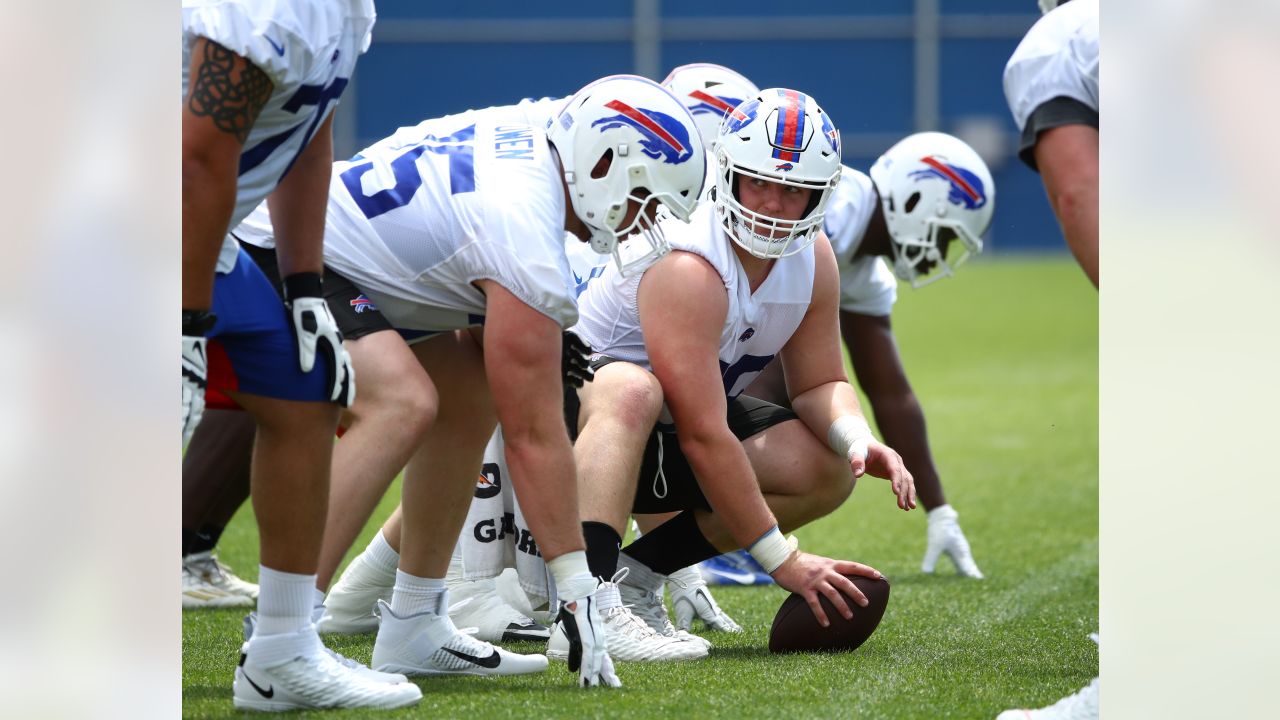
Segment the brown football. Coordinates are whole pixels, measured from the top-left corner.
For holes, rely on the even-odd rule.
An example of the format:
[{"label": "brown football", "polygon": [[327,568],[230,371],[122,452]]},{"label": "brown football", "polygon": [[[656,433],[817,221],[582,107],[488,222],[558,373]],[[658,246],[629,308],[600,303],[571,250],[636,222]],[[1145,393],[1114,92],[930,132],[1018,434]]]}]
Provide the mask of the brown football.
[{"label": "brown football", "polygon": [[852,620],[845,620],[825,596],[819,595],[820,602],[830,622],[830,627],[821,627],[802,595],[793,593],[784,601],[775,617],[770,631],[769,650],[774,653],[838,651],[851,651],[863,644],[876,629],[886,609],[891,588],[887,579],[877,580],[861,576],[847,575],[868,599],[869,605],[862,608],[846,597],[853,614]]}]

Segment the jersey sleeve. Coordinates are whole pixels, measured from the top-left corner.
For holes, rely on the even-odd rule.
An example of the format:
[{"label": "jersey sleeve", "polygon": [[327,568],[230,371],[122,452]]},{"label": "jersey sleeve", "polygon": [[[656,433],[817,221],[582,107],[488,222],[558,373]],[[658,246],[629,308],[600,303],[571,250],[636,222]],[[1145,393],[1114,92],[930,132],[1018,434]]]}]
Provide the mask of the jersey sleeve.
[{"label": "jersey sleeve", "polygon": [[[185,0],[183,6],[184,41],[190,47],[200,37],[204,37],[243,57],[266,74],[272,81],[276,91],[292,88],[302,83],[308,70],[321,60],[328,62],[330,58],[317,57],[343,32],[344,11],[334,2],[311,3],[306,0],[280,0],[252,3],[241,0]],[[363,39],[366,49],[371,39],[372,17]]]},{"label": "jersey sleeve", "polygon": [[841,311],[871,316],[889,316],[897,296],[897,281],[887,264],[878,256],[859,258],[856,262],[840,265],[840,307]]}]

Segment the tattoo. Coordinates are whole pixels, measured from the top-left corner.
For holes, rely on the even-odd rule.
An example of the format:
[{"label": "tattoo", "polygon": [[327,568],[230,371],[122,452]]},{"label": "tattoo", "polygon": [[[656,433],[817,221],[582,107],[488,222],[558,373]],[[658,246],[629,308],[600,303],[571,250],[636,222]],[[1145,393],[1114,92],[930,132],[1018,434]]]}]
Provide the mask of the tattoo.
[{"label": "tattoo", "polygon": [[[226,48],[205,38],[203,58],[191,87],[188,107],[193,114],[200,117],[210,117],[219,130],[233,135],[243,144],[272,91],[273,83],[263,71]],[[242,66],[239,72],[234,72],[238,63]]]}]

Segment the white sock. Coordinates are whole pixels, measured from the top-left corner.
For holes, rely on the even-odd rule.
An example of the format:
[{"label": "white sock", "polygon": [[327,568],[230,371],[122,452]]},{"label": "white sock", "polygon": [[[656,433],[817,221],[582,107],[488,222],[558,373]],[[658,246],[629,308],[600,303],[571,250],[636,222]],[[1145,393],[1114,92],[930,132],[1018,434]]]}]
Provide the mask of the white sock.
[{"label": "white sock", "polygon": [[391,609],[397,616],[405,617],[426,612],[430,612],[440,615],[447,615],[447,608],[441,608],[441,601],[446,588],[444,578],[421,578],[397,570],[391,605]]},{"label": "white sock", "polygon": [[391,547],[384,537],[380,529],[370,542],[365,551],[366,559],[371,567],[385,574],[389,578],[397,572],[400,558],[399,553]]},{"label": "white sock", "polygon": [[934,508],[926,513],[926,517],[932,522],[954,519],[958,517],[958,513],[948,504],[944,504]]},{"label": "white sock", "polygon": [[310,627],[316,580],[316,576],[281,572],[260,565],[259,582],[259,596],[257,604],[258,620],[255,635],[269,635],[299,632]]},{"label": "white sock", "polygon": [[623,552],[619,554],[618,565],[620,569],[624,567],[628,569],[628,575],[621,581],[625,584],[646,589],[654,592],[661,593],[662,583],[666,580],[666,576],[657,573],[639,561]]},{"label": "white sock", "polygon": [[317,588],[313,588],[313,607],[318,607],[323,605],[325,597],[325,592]]}]

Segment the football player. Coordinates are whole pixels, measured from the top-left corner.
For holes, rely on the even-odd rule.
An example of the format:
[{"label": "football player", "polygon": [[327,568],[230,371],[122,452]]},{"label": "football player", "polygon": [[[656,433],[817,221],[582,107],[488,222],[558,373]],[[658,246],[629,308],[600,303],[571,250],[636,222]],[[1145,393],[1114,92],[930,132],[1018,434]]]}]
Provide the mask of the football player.
[{"label": "football player", "polygon": [[[831,121],[811,97],[793,90],[769,89],[730,112],[715,144],[715,195],[686,224],[661,224],[674,251],[628,275],[608,266],[579,296],[580,319],[573,331],[594,349],[595,381],[582,387],[570,412],[580,430],[573,450],[578,463],[584,534],[592,573],[620,584],[622,599],[650,624],[667,615],[660,597],[664,576],[728,550],[745,547],[781,586],[803,595],[821,624],[829,624],[817,598],[824,594],[844,617],[852,616],[844,596],[867,602],[845,574],[880,575],[864,564],[821,557],[798,551],[783,534],[839,507],[863,472],[888,478],[900,509],[916,507],[914,485],[898,454],[873,437],[844,374],[836,333],[839,281],[835,257],[820,225],[840,175],[839,135]],[[782,357],[794,411],[746,396],[743,391],[776,354]],[[679,513],[619,552],[625,521],[630,514]],[[568,640],[557,624],[547,654],[566,655]]]},{"label": "football player", "polygon": [[[1099,130],[1099,12],[1097,0],[1038,0],[1043,14],[1016,48],[1004,70],[1004,90],[1010,109],[1022,134],[1018,156],[1040,174],[1048,196],[1071,251],[1095,287],[1099,287],[1098,204]],[[1090,720],[1098,717],[1100,681],[1096,676],[1089,685],[1045,708],[1007,710],[997,720]]]},{"label": "football player", "polygon": [[1070,249],[1094,286],[1099,287],[1098,208],[1099,107],[1098,83],[1099,63],[1098,0],[1075,0],[1071,3],[1039,0],[1045,15],[1030,29],[1005,66],[1003,79],[1005,95],[1021,136],[1018,156],[1039,174]]},{"label": "football player", "polygon": [[[859,384],[867,396],[886,442],[902,454],[927,513],[927,545],[921,570],[932,573],[940,556],[947,555],[963,577],[983,578],[953,509],[948,503],[929,447],[924,414],[903,368],[890,322],[897,278],[919,288],[948,275],[971,254],[979,253],[994,210],[994,187],[988,168],[972,149],[954,137],[938,133],[921,133],[900,141],[877,161],[869,176],[845,166],[828,206],[823,225],[835,251],[840,275],[840,328]],[[709,109],[728,106],[751,82],[725,67],[696,63],[674,69],[664,82],[698,117],[710,117]],[[745,553],[737,552],[703,563],[703,573],[719,584],[752,584],[772,582]],[[747,393],[784,406],[788,404],[780,366],[774,362]],[[688,608],[679,613],[680,625],[688,618]],[[922,158],[933,158],[931,165],[921,164]]]},{"label": "football player", "polygon": [[[458,631],[449,620],[445,573],[475,485],[475,473],[496,420],[502,420],[512,481],[553,576],[573,649],[572,667],[583,685],[620,685],[603,642],[599,615],[612,598],[589,574],[578,519],[572,451],[564,427],[545,419],[562,415],[562,329],[577,320],[574,286],[564,254],[564,233],[568,231],[624,266],[616,248],[621,238],[643,246],[635,262],[666,247],[653,222],[659,204],[677,218],[689,218],[705,179],[705,154],[689,113],[656,83],[633,76],[613,76],[589,85],[564,104],[545,132],[501,113],[467,112],[404,128],[334,168],[325,243],[327,274],[350,285],[340,304],[365,323],[383,325],[349,344],[363,387],[335,453],[335,478],[384,487],[405,466],[398,566],[391,603],[379,603],[381,618],[373,654],[374,667],[411,674],[511,674],[543,670],[546,657],[513,655]],[[250,245],[269,247],[273,230],[261,208],[234,232]],[[333,505],[359,529],[373,508]]]},{"label": "football player", "polygon": [[[183,298],[182,356],[184,441],[198,424],[207,392],[219,392],[252,414],[257,424],[253,493],[262,538],[258,634],[244,647],[233,685],[233,701],[237,708],[268,711],[320,707],[403,707],[420,701],[421,691],[398,675],[375,673],[325,650],[312,623],[310,609],[326,505],[331,436],[339,413],[333,403],[348,405],[354,393],[354,378],[337,329],[323,298],[320,272],[325,202],[332,159],[331,113],[369,39],[374,17],[372,2],[212,2],[183,3]],[[285,276],[286,301],[283,305],[265,276],[225,233],[265,199],[280,230],[279,261]]]}]

